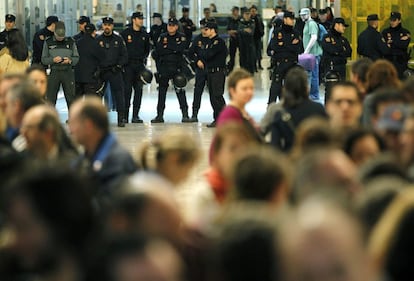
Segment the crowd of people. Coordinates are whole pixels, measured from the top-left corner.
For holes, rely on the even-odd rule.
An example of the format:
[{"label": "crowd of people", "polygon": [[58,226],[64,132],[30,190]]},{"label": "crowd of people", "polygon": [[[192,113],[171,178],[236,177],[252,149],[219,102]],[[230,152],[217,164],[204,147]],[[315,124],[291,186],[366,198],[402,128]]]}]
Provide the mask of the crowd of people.
[{"label": "crowd of people", "polygon": [[[27,280],[68,281],[91,280],[125,281],[136,280],[200,281],[204,280],[241,281],[245,280],[294,281],[306,280],[397,281],[413,280],[411,229],[414,210],[414,192],[410,189],[414,179],[414,80],[411,76],[402,80],[398,66],[387,54],[374,58],[363,57],[352,63],[350,79],[340,79],[331,88],[325,104],[315,101],[310,83],[312,69],[297,65],[294,54],[311,54],[314,44],[319,44],[314,32],[320,28],[311,21],[312,10],[304,7],[300,13],[304,20],[303,36],[293,26],[295,15],[289,11],[283,11],[283,19],[274,18],[275,25],[268,52],[272,57],[274,70],[271,91],[281,102],[270,102],[259,124],[252,118],[245,106],[253,99],[255,88],[254,69],[235,68],[227,74],[225,43],[217,34],[217,22],[205,19],[203,33],[190,44],[184,34],[178,33],[180,19],[169,18],[166,32],[159,32],[155,47],[150,45],[155,32],[148,34],[142,29],[142,12],[132,14],[132,25],[117,36],[113,31],[113,20],[109,17],[103,18],[103,34],[93,39],[94,27],[82,16],[79,21],[85,32],[78,41],[65,35],[64,23],[49,17],[48,22],[54,29],[50,38],[40,32],[35,39],[44,40],[40,61],[52,67],[48,76],[42,64],[25,65],[20,72],[2,72],[0,84],[0,280]],[[128,88],[135,93],[132,122],[139,123],[140,90],[148,77],[136,82],[136,75],[142,72],[152,47],[158,68],[159,96],[155,123],[163,122],[165,95],[170,80],[174,81],[183,116],[183,122],[196,122],[200,102],[193,102],[193,114],[190,119],[183,83],[176,76],[184,49],[188,48],[199,69],[196,73],[199,98],[207,82],[214,111],[214,133],[208,154],[208,169],[193,182],[187,196],[180,198],[180,185],[188,179],[203,156],[199,141],[182,128],[167,129],[160,137],[138,143],[134,156],[119,143],[109,123],[108,109],[89,81],[73,80],[65,86],[66,80],[77,76],[88,79],[83,72],[95,75],[90,67],[72,70],[72,65],[82,64],[82,52],[91,52],[84,65],[96,62],[100,67],[98,76],[109,85],[114,96]],[[341,37],[346,26],[343,18],[332,18],[331,28],[322,38],[321,48],[332,50],[340,43],[347,57],[350,51]],[[54,105],[56,87],[60,82],[64,88],[73,84],[82,94],[64,92],[70,111],[67,123],[60,119]],[[118,125],[122,126],[131,102],[118,96],[115,100],[118,112]],[[15,31],[10,29],[5,45],[14,60],[19,53],[10,45]],[[329,57],[340,76],[343,55],[336,56],[334,50]],[[379,38],[390,51],[397,40],[387,31],[388,40]],[[378,18],[370,14],[368,21],[370,33]],[[409,41],[409,33],[396,33],[402,42]],[[390,22],[401,20],[401,15],[393,11]],[[227,105],[222,101],[225,90],[230,97]],[[310,34],[308,43],[301,42],[306,33]],[[14,19],[8,14],[5,21]]]}]

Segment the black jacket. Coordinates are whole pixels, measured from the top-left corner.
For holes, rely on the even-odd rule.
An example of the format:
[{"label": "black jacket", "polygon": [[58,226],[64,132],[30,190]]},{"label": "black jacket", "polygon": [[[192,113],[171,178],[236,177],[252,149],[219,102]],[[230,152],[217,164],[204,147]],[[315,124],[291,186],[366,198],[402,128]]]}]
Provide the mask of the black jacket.
[{"label": "black jacket", "polygon": [[330,64],[331,62],[335,65],[343,64],[343,65],[347,63],[347,58],[352,56],[352,49],[348,40],[343,36],[335,30],[331,30],[323,39],[321,45],[323,49],[323,55],[325,62]]},{"label": "black jacket", "polygon": [[267,49],[267,54],[275,60],[285,59],[290,61],[290,62],[298,60],[298,55],[303,52],[303,45],[300,33],[291,26],[286,25],[282,24],[282,27],[275,30],[273,34]]},{"label": "black jacket", "polygon": [[148,57],[150,50],[150,37],[148,33],[147,33],[143,27],[140,31],[135,31],[131,26],[120,33],[125,42],[128,55],[128,64],[143,64],[144,60]]},{"label": "black jacket", "polygon": [[374,27],[368,26],[358,37],[358,44],[357,51],[359,55],[370,58],[375,61],[375,60],[383,58],[390,53],[390,49],[387,45],[386,41],[382,36]]},{"label": "black jacket", "polygon": [[78,42],[77,40],[77,45],[79,56],[79,61],[75,68],[75,81],[79,83],[95,83],[96,79],[94,75],[100,63],[100,61],[105,59],[105,51],[99,46],[97,41],[89,34],[85,34]]},{"label": "black jacket", "polygon": [[400,23],[397,27],[393,28],[390,27],[383,30],[382,35],[385,41],[390,43],[390,54],[385,56],[388,59],[393,60],[393,56],[395,56],[408,60],[407,50],[410,43],[411,38],[410,31],[404,28]]},{"label": "black jacket", "polygon": [[49,37],[53,36],[55,34],[51,31],[49,31],[46,27],[42,29],[35,33],[33,40],[33,46],[32,63],[35,63],[40,64],[41,62],[42,53],[44,41]]},{"label": "black jacket", "polygon": [[121,36],[117,35],[113,33],[111,35],[107,36],[103,34],[97,37],[96,39],[100,48],[104,50],[105,54],[104,58],[100,62],[100,67],[104,69],[104,68],[116,66],[123,66],[127,64],[128,60],[128,56],[126,46],[124,41]]}]

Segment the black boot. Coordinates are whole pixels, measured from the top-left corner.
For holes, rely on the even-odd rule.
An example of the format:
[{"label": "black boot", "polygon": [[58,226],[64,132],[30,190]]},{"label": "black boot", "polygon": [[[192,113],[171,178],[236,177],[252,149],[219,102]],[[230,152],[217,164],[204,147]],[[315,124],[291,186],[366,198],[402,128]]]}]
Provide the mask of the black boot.
[{"label": "black boot", "polygon": [[198,115],[198,111],[200,110],[196,109],[193,108],[192,118],[191,116],[190,121],[191,122],[198,122],[198,117],[197,117]]},{"label": "black boot", "polygon": [[139,118],[138,114],[139,110],[139,109],[135,107],[133,108],[132,123],[143,123],[143,120]]},{"label": "black boot", "polygon": [[118,127],[125,127],[125,121],[126,121],[124,117],[124,113],[122,112],[118,112],[118,117],[117,115],[118,119]]},{"label": "black boot", "polygon": [[163,110],[162,112],[158,111],[160,112],[157,112],[157,116],[153,119],[152,118],[151,123],[164,123],[163,114]]},{"label": "black boot", "polygon": [[187,123],[191,122],[191,120],[188,115],[188,110],[186,109],[182,109],[182,121],[183,123]]}]

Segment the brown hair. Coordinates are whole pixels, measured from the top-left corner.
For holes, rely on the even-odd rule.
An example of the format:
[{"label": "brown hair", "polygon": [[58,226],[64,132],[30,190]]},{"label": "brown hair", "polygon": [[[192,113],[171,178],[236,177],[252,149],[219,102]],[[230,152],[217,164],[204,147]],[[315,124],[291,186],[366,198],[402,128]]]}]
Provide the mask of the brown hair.
[{"label": "brown hair", "polygon": [[240,80],[242,80],[250,78],[252,79],[253,77],[251,73],[246,70],[242,68],[237,68],[239,69],[236,69],[230,73],[227,79],[227,82],[228,90],[236,88],[237,85]]},{"label": "brown hair", "polygon": [[369,93],[381,87],[387,86],[393,88],[399,88],[401,83],[400,82],[397,71],[392,63],[384,59],[381,59],[374,62],[370,67],[366,75],[367,85],[367,92]]},{"label": "brown hair", "polygon": [[88,119],[99,129],[106,135],[109,131],[109,122],[106,109],[101,100],[97,97],[85,97],[84,100],[78,99],[77,102],[81,103],[81,108],[79,111],[79,117],[84,119]]}]

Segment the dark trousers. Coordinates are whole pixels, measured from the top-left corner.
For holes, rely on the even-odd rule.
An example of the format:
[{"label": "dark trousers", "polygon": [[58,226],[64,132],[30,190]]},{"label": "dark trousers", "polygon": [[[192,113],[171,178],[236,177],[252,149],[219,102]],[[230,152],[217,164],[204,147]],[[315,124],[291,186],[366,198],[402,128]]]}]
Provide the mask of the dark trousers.
[{"label": "dark trousers", "polygon": [[196,69],[195,83],[194,92],[193,104],[192,106],[193,110],[193,114],[199,111],[201,102],[202,95],[207,81],[207,75],[206,71],[200,69]]},{"label": "dark trousers", "polygon": [[75,95],[76,99],[85,95],[97,96],[96,89],[97,91],[97,83],[87,83],[75,82]]},{"label": "dark trousers", "polygon": [[[159,116],[163,116],[164,111],[165,107],[166,96],[170,80],[173,79],[176,73],[166,73],[160,74],[159,79],[159,91],[158,96],[157,111],[157,115]],[[174,86],[178,101],[182,112],[188,112],[188,106],[184,89],[179,89]]]},{"label": "dark trousers", "polygon": [[255,46],[256,55],[255,62],[255,68],[257,63],[257,66],[259,66],[261,65],[262,53],[262,42],[261,38],[258,38],[254,40]]},{"label": "dark trousers", "polygon": [[124,79],[125,87],[125,118],[129,119],[129,111],[131,100],[132,92],[132,88],[134,89],[133,108],[133,113],[132,118],[138,118],[138,115],[141,104],[142,99],[143,87],[143,82],[139,79],[140,71],[145,67],[142,65],[130,64],[125,67]]},{"label": "dark trousers", "polygon": [[255,69],[256,54],[255,47],[253,41],[249,42],[240,42],[240,66],[248,71],[253,74]]},{"label": "dark trousers", "polygon": [[210,102],[213,109],[213,112],[214,120],[218,120],[217,119],[220,113],[225,106],[225,101],[223,97],[225,84],[225,72],[224,70],[213,73],[208,73],[207,76],[207,83],[209,91],[210,98]]},{"label": "dark trousers", "polygon": [[228,63],[228,69],[230,73],[233,69],[235,64],[235,57],[237,50],[237,49],[239,46],[238,40],[236,39],[230,38],[229,49],[229,53],[230,59]]},{"label": "dark trousers", "polygon": [[125,107],[124,94],[123,77],[121,71],[116,71],[114,72],[110,70],[108,71],[104,71],[101,75],[102,80],[110,83],[110,87],[111,91],[112,99],[115,100],[116,107],[118,114],[118,119],[126,117],[124,115]]},{"label": "dark trousers", "polygon": [[292,62],[287,62],[281,63],[277,62],[273,69],[273,72],[271,77],[272,79],[269,96],[268,103],[269,104],[273,102],[276,102],[277,97],[281,98],[282,87],[282,83],[286,75],[286,74],[290,68],[296,65],[296,63]]},{"label": "dark trousers", "polygon": [[48,101],[54,106],[56,105],[58,90],[59,92],[60,85],[62,85],[66,102],[68,107],[69,108],[75,98],[75,88],[74,73],[73,69],[69,68],[70,69],[62,70],[52,69],[48,77],[48,84],[46,96]]}]

